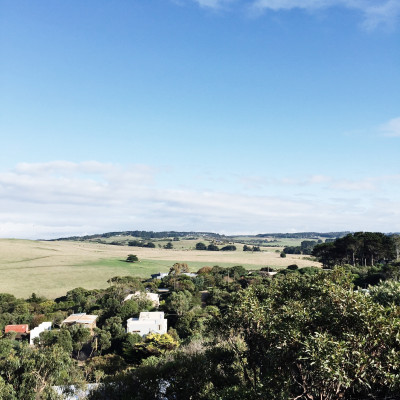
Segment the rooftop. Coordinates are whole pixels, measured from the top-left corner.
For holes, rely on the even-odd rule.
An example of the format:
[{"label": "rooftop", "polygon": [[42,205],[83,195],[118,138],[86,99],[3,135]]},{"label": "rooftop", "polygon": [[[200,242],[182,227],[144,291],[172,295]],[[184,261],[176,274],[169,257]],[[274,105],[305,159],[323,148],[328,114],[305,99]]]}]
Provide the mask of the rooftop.
[{"label": "rooftop", "polygon": [[29,328],[28,324],[21,324],[19,325],[7,325],[5,328],[5,333],[10,332],[25,333],[29,332]]},{"label": "rooftop", "polygon": [[76,323],[87,324],[91,324],[97,320],[98,316],[96,315],[88,315],[84,313],[81,313],[77,314],[73,314],[66,318],[62,323]]}]

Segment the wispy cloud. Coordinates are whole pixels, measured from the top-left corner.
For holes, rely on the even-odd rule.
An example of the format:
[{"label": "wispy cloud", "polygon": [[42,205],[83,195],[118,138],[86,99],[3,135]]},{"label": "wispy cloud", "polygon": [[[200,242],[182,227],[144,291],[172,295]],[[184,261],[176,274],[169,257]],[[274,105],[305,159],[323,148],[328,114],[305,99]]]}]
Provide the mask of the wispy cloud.
[{"label": "wispy cloud", "polygon": [[276,187],[282,187],[301,188],[304,190],[314,191],[323,189],[333,191],[362,192],[375,192],[383,190],[383,187],[387,186],[391,187],[400,184],[400,174],[393,174],[391,175],[386,175],[370,177],[363,177],[358,179],[344,178],[340,178],[332,176],[322,175],[316,175],[297,177],[270,178],[261,176],[239,177],[238,180],[246,189],[258,189]]},{"label": "wispy cloud", "polygon": [[224,7],[230,3],[232,3],[236,0],[194,0],[196,3],[200,5],[200,7],[207,8],[216,9],[220,9]]},{"label": "wispy cloud", "polygon": [[398,117],[390,120],[379,127],[379,131],[385,136],[392,137],[400,137],[400,117]]},{"label": "wispy cloud", "polygon": [[384,0],[380,1],[372,0],[256,0],[251,7],[255,11],[261,12],[266,10],[277,11],[285,10],[300,9],[313,12],[314,11],[326,9],[334,7],[342,7],[360,12],[363,16],[363,24],[364,28],[371,30],[381,25],[386,26],[392,26],[398,18],[400,14],[400,0]]}]

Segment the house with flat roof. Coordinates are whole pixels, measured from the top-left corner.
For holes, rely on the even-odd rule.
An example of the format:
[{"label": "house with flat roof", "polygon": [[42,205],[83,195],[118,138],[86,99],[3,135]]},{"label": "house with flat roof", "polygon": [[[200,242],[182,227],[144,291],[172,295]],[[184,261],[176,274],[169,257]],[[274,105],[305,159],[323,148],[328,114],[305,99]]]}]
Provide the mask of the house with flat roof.
[{"label": "house with flat roof", "polygon": [[62,321],[61,325],[66,325],[70,326],[73,325],[78,324],[82,325],[90,330],[93,334],[93,330],[96,326],[96,321],[98,317],[97,315],[88,315],[85,313],[76,313],[78,314],[73,314],[68,317],[63,321]]},{"label": "house with flat roof", "polygon": [[187,276],[191,278],[195,278],[197,275],[197,273],[186,272],[182,272],[181,275],[183,275]]},{"label": "house with flat roof", "polygon": [[34,339],[39,337],[40,334],[45,331],[50,330],[51,330],[52,324],[52,322],[42,322],[41,324],[30,331],[30,336],[29,343],[30,345],[34,345]]},{"label": "house with flat roof", "polygon": [[167,319],[164,318],[164,312],[141,312],[138,318],[131,318],[127,320],[127,333],[136,333],[143,337],[151,333],[163,334],[167,333]]}]

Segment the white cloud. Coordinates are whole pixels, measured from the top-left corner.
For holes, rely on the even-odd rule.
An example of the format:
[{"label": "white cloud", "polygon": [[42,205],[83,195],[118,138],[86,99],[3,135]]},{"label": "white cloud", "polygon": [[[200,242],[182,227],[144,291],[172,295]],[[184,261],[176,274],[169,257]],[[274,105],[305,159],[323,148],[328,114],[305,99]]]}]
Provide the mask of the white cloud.
[{"label": "white cloud", "polygon": [[398,117],[390,120],[384,124],[380,126],[379,130],[384,136],[393,137],[400,137],[400,117]]},{"label": "white cloud", "polygon": [[236,0],[193,0],[202,7],[204,8],[219,9]]},{"label": "white cloud", "polygon": [[274,11],[298,9],[302,9],[308,11],[313,11],[331,8],[332,7],[342,7],[358,11],[362,13],[364,18],[363,25],[366,29],[373,29],[380,25],[389,26],[393,24],[398,19],[400,12],[400,0],[384,0],[380,1],[372,0],[257,0],[253,3],[252,8],[257,11],[270,10]]},{"label": "white cloud", "polygon": [[301,188],[306,190],[310,193],[324,189],[328,191],[369,192],[381,190],[388,186],[393,192],[393,185],[400,185],[400,175],[396,174],[371,177],[365,177],[357,179],[345,178],[341,178],[324,175],[316,175],[296,177],[270,178],[260,176],[238,177],[238,181],[247,190],[255,189],[259,190],[267,188],[276,188],[289,187],[292,191],[296,188]]},{"label": "white cloud", "polygon": [[[111,231],[143,229],[152,230],[188,230],[234,233],[284,231],[288,229],[322,231],[370,229],[368,230],[400,231],[400,221],[398,217],[400,202],[398,193],[377,190],[385,185],[392,187],[400,181],[399,175],[353,180],[341,180],[322,175],[315,175],[297,182],[293,177],[285,179],[254,179],[258,185],[253,193],[238,186],[229,192],[223,189],[217,191],[201,190],[193,186],[185,189],[177,189],[179,182],[165,189],[160,186],[163,172],[144,165],[124,166],[93,161],[78,163],[57,161],[49,163],[19,164],[12,170],[0,172],[0,237],[46,238]],[[352,196],[358,191],[372,191],[370,196]],[[389,200],[377,199],[378,195]],[[296,194],[300,189],[305,194]],[[384,214],[381,208],[385,204]]]}]

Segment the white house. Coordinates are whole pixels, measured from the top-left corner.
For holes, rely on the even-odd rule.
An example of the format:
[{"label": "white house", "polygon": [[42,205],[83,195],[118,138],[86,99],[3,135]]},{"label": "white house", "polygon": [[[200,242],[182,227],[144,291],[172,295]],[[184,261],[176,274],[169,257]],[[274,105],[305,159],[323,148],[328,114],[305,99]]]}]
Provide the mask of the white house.
[{"label": "white house", "polygon": [[30,336],[29,343],[30,345],[34,345],[34,339],[38,337],[39,337],[40,333],[41,333],[47,330],[51,330],[52,324],[52,322],[42,322],[41,324],[30,331]]},{"label": "white house", "polygon": [[132,299],[133,298],[137,298],[141,296],[142,294],[150,301],[151,301],[154,307],[159,307],[159,295],[154,293],[146,292],[145,293],[138,291],[135,292],[135,293],[127,295],[124,299],[124,302]]},{"label": "white house", "polygon": [[182,272],[184,273],[181,273],[181,275],[185,275],[191,278],[195,278],[197,275],[197,273],[186,272]]},{"label": "white house", "polygon": [[136,333],[143,337],[150,333],[154,333],[163,334],[167,333],[167,319],[164,318],[164,312],[141,312],[138,318],[131,318],[127,320],[127,333]]}]

